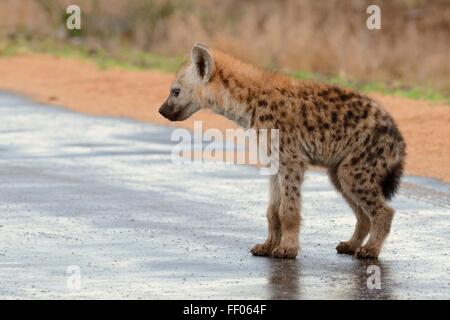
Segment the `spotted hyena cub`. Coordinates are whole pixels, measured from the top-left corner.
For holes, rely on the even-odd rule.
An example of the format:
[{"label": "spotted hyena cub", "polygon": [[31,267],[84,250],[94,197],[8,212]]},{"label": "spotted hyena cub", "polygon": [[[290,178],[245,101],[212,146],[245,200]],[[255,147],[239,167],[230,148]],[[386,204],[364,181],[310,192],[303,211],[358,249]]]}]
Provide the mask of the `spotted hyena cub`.
[{"label": "spotted hyena cub", "polygon": [[[396,193],[402,173],[405,155],[405,143],[394,121],[385,110],[370,98],[350,90],[330,85],[298,81],[282,75],[266,72],[239,61],[219,51],[210,49],[201,44],[196,44],[192,50],[190,62],[181,68],[171,88],[170,95],[158,111],[169,120],[178,121],[186,119],[201,108],[208,109],[225,116],[245,128],[264,129],[278,129],[280,138],[279,151],[279,172],[270,178],[270,197],[267,213],[269,234],[265,242],[254,246],[251,250],[253,255],[281,258],[295,258],[299,250],[300,206],[300,187],[306,167],[310,165],[326,167],[332,183],[353,210],[357,220],[354,232],[350,240],[339,243],[336,249],[339,253],[354,254],[359,258],[377,257],[390,230],[394,210],[385,203]],[[363,244],[368,235],[368,241]]]}]

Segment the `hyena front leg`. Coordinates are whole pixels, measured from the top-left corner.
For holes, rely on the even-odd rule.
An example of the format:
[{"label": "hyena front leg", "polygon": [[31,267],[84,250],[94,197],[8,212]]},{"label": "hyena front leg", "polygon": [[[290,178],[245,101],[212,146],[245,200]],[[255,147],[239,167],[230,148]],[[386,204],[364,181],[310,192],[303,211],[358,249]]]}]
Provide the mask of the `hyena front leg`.
[{"label": "hyena front leg", "polygon": [[280,204],[279,215],[281,230],[281,237],[280,242],[273,250],[271,256],[277,258],[296,258],[299,248],[300,214],[300,186],[303,176],[303,168],[296,167],[294,168],[280,168],[280,172],[278,178],[280,185]]},{"label": "hyena front leg", "polygon": [[280,198],[280,186],[279,182],[278,175],[272,175],[270,178],[270,197],[269,204],[267,209],[268,231],[268,236],[267,240],[263,243],[255,245],[251,250],[251,254],[258,256],[269,256],[276,245],[277,246],[279,244],[281,237],[281,227],[279,218]]}]

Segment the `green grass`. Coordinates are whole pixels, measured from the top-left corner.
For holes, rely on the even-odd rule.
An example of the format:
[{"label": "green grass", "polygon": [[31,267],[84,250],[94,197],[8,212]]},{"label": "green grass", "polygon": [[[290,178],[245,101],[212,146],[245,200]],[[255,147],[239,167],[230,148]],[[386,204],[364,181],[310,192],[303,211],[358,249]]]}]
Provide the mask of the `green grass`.
[{"label": "green grass", "polygon": [[168,73],[172,73],[179,69],[183,62],[183,58],[177,57],[169,57],[154,53],[129,50],[124,50],[112,52],[108,52],[103,49],[88,49],[82,46],[63,44],[52,41],[29,42],[19,41],[12,42],[0,43],[0,57],[30,53],[45,53],[60,57],[73,58],[95,62],[99,68],[103,69],[116,68],[131,70],[137,70],[154,69]]},{"label": "green grass", "polygon": [[336,84],[337,85],[350,88],[367,93],[375,92],[383,94],[403,97],[416,100],[420,99],[435,102],[444,102],[450,105],[450,97],[434,89],[428,88],[412,87],[408,87],[400,85],[389,85],[378,82],[367,82],[350,80],[337,76],[327,77],[319,74],[302,71],[288,72],[288,74],[296,79],[305,80],[313,80]]},{"label": "green grass", "polygon": [[[20,40],[0,42],[0,57],[29,53],[45,53],[60,57],[64,57],[80,59],[96,63],[99,68],[104,69],[117,68],[129,70],[143,70],[150,69],[168,73],[175,73],[183,63],[184,59],[180,57],[170,57],[154,53],[128,50],[109,52],[103,49],[88,49],[82,46],[71,44],[65,44],[51,40],[39,41],[28,41]],[[378,82],[372,82],[354,81],[336,76],[326,76],[319,74],[303,71],[295,71],[286,73],[296,79],[321,81],[358,90],[367,93],[375,92],[387,95],[393,95],[413,99],[421,99],[436,102],[444,102],[450,105],[450,96],[431,88],[408,87],[397,85],[389,85]]]}]

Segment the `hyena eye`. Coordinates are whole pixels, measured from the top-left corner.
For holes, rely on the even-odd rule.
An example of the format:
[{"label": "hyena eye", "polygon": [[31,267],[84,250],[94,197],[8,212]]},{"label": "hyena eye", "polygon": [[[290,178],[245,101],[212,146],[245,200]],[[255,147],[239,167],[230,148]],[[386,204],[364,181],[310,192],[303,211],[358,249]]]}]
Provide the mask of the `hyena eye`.
[{"label": "hyena eye", "polygon": [[180,92],[180,89],[178,88],[173,88],[171,91],[171,95],[175,97],[178,97]]}]

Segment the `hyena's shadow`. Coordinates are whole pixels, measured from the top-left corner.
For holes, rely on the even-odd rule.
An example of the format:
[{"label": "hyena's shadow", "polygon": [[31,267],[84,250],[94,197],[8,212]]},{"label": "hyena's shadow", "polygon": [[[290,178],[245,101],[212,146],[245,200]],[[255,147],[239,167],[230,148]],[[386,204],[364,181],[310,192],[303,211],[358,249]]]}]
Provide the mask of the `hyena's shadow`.
[{"label": "hyena's shadow", "polygon": [[355,281],[354,286],[350,292],[349,299],[354,299],[359,300],[363,299],[367,300],[388,300],[392,298],[392,283],[389,265],[377,259],[358,259],[348,272],[355,276]]},{"label": "hyena's shadow", "polygon": [[269,299],[299,299],[301,294],[300,290],[301,270],[301,262],[297,259],[267,259],[268,267],[269,270],[268,279]]},{"label": "hyena's shadow", "polygon": [[[308,290],[310,294],[314,292],[314,286],[321,285],[325,285],[329,286],[328,290],[337,292],[331,293],[335,298],[352,299],[358,300],[363,299],[375,300],[382,299],[392,299],[392,285],[390,278],[390,271],[388,265],[377,259],[354,259],[350,266],[337,266],[335,271],[337,274],[327,276],[328,269],[324,266],[319,264],[316,268],[322,268],[327,271],[321,275],[328,280],[319,283],[311,277],[311,273],[317,275],[316,272],[307,272],[306,267],[302,266],[301,259],[267,259],[268,267],[268,293],[269,299],[280,299],[325,298],[327,297],[310,297],[304,296],[306,292],[302,292],[303,286],[309,286]],[[351,279],[350,282],[343,279]],[[330,281],[334,282],[331,286]],[[316,292],[322,291],[322,288]]]}]

